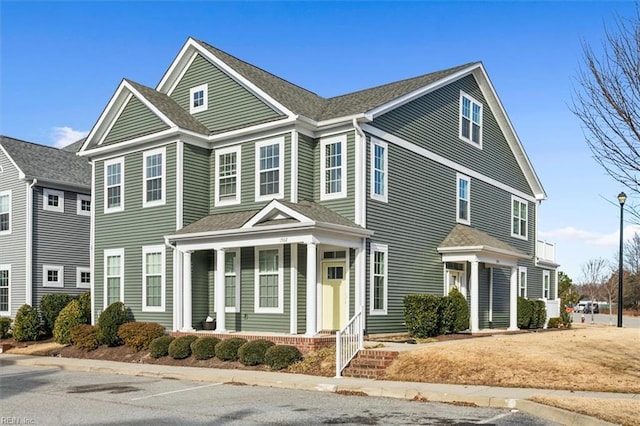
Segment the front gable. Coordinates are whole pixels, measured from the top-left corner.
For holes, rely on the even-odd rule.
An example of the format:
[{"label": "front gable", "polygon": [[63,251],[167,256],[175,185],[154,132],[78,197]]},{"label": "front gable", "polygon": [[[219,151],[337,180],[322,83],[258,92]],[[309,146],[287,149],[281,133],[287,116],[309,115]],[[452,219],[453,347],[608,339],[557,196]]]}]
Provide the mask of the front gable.
[{"label": "front gable", "polygon": [[169,129],[170,126],[165,122],[137,97],[132,95],[128,97],[121,112],[118,116],[100,144],[103,145],[109,145],[115,143],[158,132]]}]

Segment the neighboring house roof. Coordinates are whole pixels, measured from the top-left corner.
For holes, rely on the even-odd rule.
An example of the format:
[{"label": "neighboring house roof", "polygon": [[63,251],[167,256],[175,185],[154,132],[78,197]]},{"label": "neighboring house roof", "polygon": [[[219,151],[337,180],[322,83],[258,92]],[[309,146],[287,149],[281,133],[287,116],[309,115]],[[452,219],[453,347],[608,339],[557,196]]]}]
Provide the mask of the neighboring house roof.
[{"label": "neighboring house roof", "polygon": [[[91,188],[91,166],[87,160],[76,155],[72,146],[71,151],[24,141],[0,135],[0,145],[15,164],[27,180],[35,178],[44,182]],[[71,145],[79,143],[79,141]]]},{"label": "neighboring house roof", "polygon": [[67,152],[76,153],[80,150],[86,139],[86,137],[77,141],[65,146],[61,148],[60,149]]},{"label": "neighboring house roof", "polygon": [[529,257],[525,253],[507,243],[495,238],[484,232],[469,226],[460,224],[456,224],[451,232],[450,232],[437,249],[451,249],[455,248],[466,249],[474,248],[483,249],[496,249],[503,252],[507,252],[515,256],[522,257]]}]

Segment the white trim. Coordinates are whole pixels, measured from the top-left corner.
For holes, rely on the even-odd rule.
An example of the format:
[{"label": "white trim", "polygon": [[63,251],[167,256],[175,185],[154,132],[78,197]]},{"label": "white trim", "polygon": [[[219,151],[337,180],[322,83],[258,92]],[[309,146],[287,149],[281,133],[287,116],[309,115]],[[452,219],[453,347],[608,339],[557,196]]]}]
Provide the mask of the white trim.
[{"label": "white trim", "polygon": [[[389,190],[388,183],[388,176],[389,172],[388,167],[388,144],[382,140],[371,137],[370,154],[370,195],[371,199],[387,203],[388,201],[388,194]],[[382,185],[383,187],[383,193],[379,195],[376,191],[375,184],[376,184],[375,177],[376,168],[375,167],[375,149],[377,145],[383,149],[382,167],[383,179]]]},{"label": "white trim", "polygon": [[[468,94],[461,90],[460,89],[459,106],[459,112],[458,116],[459,120],[459,138],[464,141],[477,148],[482,149],[483,133],[483,104]],[[469,121],[470,121],[469,134],[468,138],[462,135],[463,102],[463,98],[467,98],[470,102]],[[473,109],[475,103],[480,109],[479,135],[479,141],[477,142],[473,141]]]},{"label": "white trim", "polygon": [[[372,243],[370,245],[370,311],[370,315],[386,315],[388,308],[388,277],[389,279],[388,268],[389,263],[388,256],[388,245]],[[374,280],[375,276],[374,272],[375,264],[375,252],[380,252],[384,253],[384,266],[383,309],[374,309]]]},{"label": "white trim", "polygon": [[[552,299],[551,294],[551,275],[549,270],[543,270],[542,273],[542,295],[544,300],[550,300]],[[545,290],[547,294],[545,296]]]},{"label": "white trim", "polygon": [[184,144],[181,140],[176,143],[176,183],[175,181],[176,189],[176,230],[183,228],[183,216],[184,184],[183,174],[184,170]]},{"label": "white trim", "polygon": [[[8,205],[8,211],[6,212],[8,215],[8,220],[9,226],[7,230],[1,231],[0,230],[0,235],[7,235],[11,234],[12,226],[12,191],[10,190],[6,190],[4,191],[0,191],[0,197],[7,196],[8,196],[9,200]],[[27,211],[30,212],[30,210]],[[28,193],[27,196],[29,195]]]},{"label": "white trim", "polygon": [[[55,212],[64,213],[65,195],[64,191],[50,189],[48,188],[43,188],[43,210]],[[58,205],[56,206],[49,205],[49,196],[53,196],[58,198]]]},{"label": "white trim", "polygon": [[25,247],[25,303],[33,306],[33,241],[33,236],[34,228],[33,224],[34,220],[33,208],[34,202],[34,192],[33,188],[38,181],[35,177],[31,182],[25,182],[26,203],[25,201],[26,210],[25,219],[26,227],[25,238],[26,236]]},{"label": "white trim", "polygon": [[[166,179],[167,175],[166,166],[166,148],[165,146],[157,148],[143,152],[142,169],[142,208],[165,205],[166,201]],[[156,155],[161,155],[161,172],[160,176],[155,176],[150,179],[147,175],[147,158]],[[147,184],[149,180],[157,179],[161,178],[161,196],[159,200],[147,201]]]},{"label": "white trim", "polygon": [[[527,201],[513,195],[512,194],[511,198],[509,214],[510,222],[509,226],[510,234],[512,237],[524,240],[528,240],[528,230],[530,217],[529,214],[529,205]],[[513,221],[514,217],[513,212],[513,206],[514,202],[519,202],[521,207],[523,204],[526,208],[526,223],[524,229],[526,235],[517,234],[513,232]],[[522,224],[518,224],[519,229],[521,229]]]},{"label": "white trim", "polygon": [[[241,144],[229,147],[221,148],[215,150],[215,207],[239,204],[241,203],[241,164],[242,166],[241,157]],[[236,153],[235,168],[235,176],[236,192],[233,198],[220,199],[220,156],[232,153]]]},{"label": "white trim", "polygon": [[[284,270],[283,265],[283,249],[281,244],[276,246],[263,246],[255,247],[254,256],[254,313],[277,313],[282,314],[284,311],[283,307],[284,293],[284,280],[283,274]],[[278,269],[277,273],[278,287],[278,302],[277,307],[260,307],[260,284],[259,261],[259,252],[268,250],[277,250],[278,260]]]},{"label": "white trim", "polygon": [[[44,264],[42,267],[43,274],[42,279],[42,283],[43,287],[64,288],[64,266],[58,265],[54,265]],[[57,272],[57,281],[49,281],[48,271]]]},{"label": "white trim", "polygon": [[291,172],[291,191],[290,198],[291,202],[296,203],[298,202],[298,188],[299,172],[298,168],[299,162],[299,136],[297,130],[292,130],[291,133]]},{"label": "white trim", "polygon": [[92,325],[96,324],[96,314],[97,306],[95,298],[95,263],[96,263],[95,254],[95,200],[96,188],[95,184],[96,180],[95,169],[96,171],[95,161],[91,161],[91,187],[94,189],[91,193],[91,206],[92,204],[90,219],[90,262],[91,284],[91,295],[94,295],[91,298],[91,323]]},{"label": "white trim", "polygon": [[[518,282],[518,289],[517,296],[527,298],[528,288],[528,272],[527,267],[522,266],[518,266],[518,277],[517,275]],[[524,284],[522,281],[522,274],[524,274]],[[524,290],[524,296],[522,293],[523,288]]]},{"label": "white trim", "polygon": [[354,138],[355,142],[354,151],[354,210],[354,222],[359,225],[366,227],[367,205],[367,149],[366,136],[355,118],[352,123],[355,130]]},{"label": "white trim", "polygon": [[233,275],[228,275],[235,277],[234,298],[234,306],[226,306],[226,297],[227,293],[225,288],[225,298],[224,302],[225,308],[225,312],[230,313],[235,313],[240,312],[240,305],[241,301],[240,296],[241,271],[240,267],[241,261],[241,252],[239,248],[234,249],[230,249],[222,251],[218,251],[217,254],[224,253],[225,259],[225,268],[222,272],[221,276],[222,276],[224,280],[221,284],[226,286],[226,279],[227,275],[226,266],[226,257],[228,253],[235,253],[234,270]]},{"label": "white trim", "polygon": [[[142,246],[142,312],[165,312],[166,300],[166,260],[165,245],[156,245],[152,246]],[[160,306],[151,306],[147,305],[147,254],[152,254],[155,253],[160,253],[161,257],[160,273],[161,283],[161,301]]]},{"label": "white trim", "polygon": [[489,323],[493,323],[493,304],[494,282],[494,268],[490,266],[489,271],[489,300],[488,302],[489,306],[488,319]]},{"label": "white trim", "polygon": [[0,315],[5,316],[11,316],[11,281],[12,277],[11,268],[11,264],[0,264],[0,271],[4,270],[8,271],[8,275],[7,296],[7,306],[8,310],[6,311],[0,311]]},{"label": "white trim", "polygon": [[298,245],[295,243],[290,244],[290,334],[298,334],[298,327],[297,323],[298,319],[298,305],[297,301],[298,293]]},{"label": "white trim", "polygon": [[117,276],[120,280],[119,285],[120,301],[124,303],[124,267],[125,263],[124,256],[125,252],[123,247],[119,249],[108,249],[104,250],[103,263],[104,276],[103,289],[103,307],[105,310],[108,306],[108,271],[107,258],[119,256],[120,260],[119,269],[119,275]]},{"label": "white trim", "polygon": [[280,212],[302,223],[314,223],[311,219],[292,209],[276,200],[272,200],[269,204],[264,207],[242,226],[241,229],[250,229],[274,212]]},{"label": "white trim", "polygon": [[[470,225],[471,221],[470,218],[471,214],[470,209],[471,199],[470,201],[471,193],[470,195],[471,190],[470,186],[471,180],[468,176],[457,173],[456,176],[456,222],[463,224]],[[467,195],[466,199],[462,199],[467,202],[467,219],[460,218],[460,202],[461,198],[460,195],[460,181],[462,180],[467,182]]]},{"label": "white trim", "polygon": [[[76,288],[80,288],[89,289],[91,288],[92,280],[91,269],[88,267],[76,267]],[[89,283],[83,283],[82,280],[82,274],[84,273],[88,273],[89,275]]]},{"label": "white trim", "polygon": [[[91,216],[92,205],[91,200],[91,196],[89,195],[81,194],[77,194],[77,210],[76,214],[78,215],[87,216]],[[89,203],[89,210],[86,210],[82,208],[82,202],[84,201],[88,201]]]},{"label": "white trim", "polygon": [[[341,135],[329,138],[321,139],[320,144],[320,200],[322,201],[343,198],[347,196],[347,148],[347,135]],[[340,170],[340,191],[329,193],[326,190],[327,179],[326,156],[326,146],[334,144],[339,144],[340,148],[340,166],[334,168]]]},{"label": "white trim", "polygon": [[[105,160],[103,164],[103,171],[104,177],[103,186],[104,206],[104,214],[124,211],[125,205],[125,157],[119,157],[108,160]],[[120,181],[118,185],[113,185],[113,187],[120,186],[120,205],[113,207],[108,207],[108,174],[107,176],[108,167],[116,164],[120,164]]]},{"label": "white trim", "polygon": [[377,137],[382,138],[389,142],[404,148],[423,157],[445,166],[470,177],[486,183],[529,201],[536,201],[536,198],[487,176],[480,173],[416,145],[392,134],[386,132],[370,125],[364,124],[363,129],[367,132]]},{"label": "white trim", "polygon": [[[208,84],[206,83],[189,89],[189,103],[190,113],[192,114],[208,110]],[[203,96],[202,105],[194,106],[194,94],[199,92],[203,92]]]},{"label": "white trim", "polygon": [[[255,143],[255,202],[266,201],[274,199],[279,199],[284,197],[284,181],[285,145],[285,140],[284,136],[283,136],[260,141]],[[278,145],[279,149],[278,156],[278,168],[266,169],[269,171],[278,170],[278,192],[276,193],[263,195],[260,194],[260,176],[261,172],[260,167],[260,148],[272,145]]]}]

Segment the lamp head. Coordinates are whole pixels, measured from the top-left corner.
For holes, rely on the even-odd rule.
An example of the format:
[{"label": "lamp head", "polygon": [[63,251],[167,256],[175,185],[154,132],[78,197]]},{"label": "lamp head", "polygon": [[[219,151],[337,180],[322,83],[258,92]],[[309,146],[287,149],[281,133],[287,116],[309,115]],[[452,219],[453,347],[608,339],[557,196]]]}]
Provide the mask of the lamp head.
[{"label": "lamp head", "polygon": [[620,204],[622,207],[625,204],[627,197],[625,193],[623,192],[621,192],[617,197]]}]

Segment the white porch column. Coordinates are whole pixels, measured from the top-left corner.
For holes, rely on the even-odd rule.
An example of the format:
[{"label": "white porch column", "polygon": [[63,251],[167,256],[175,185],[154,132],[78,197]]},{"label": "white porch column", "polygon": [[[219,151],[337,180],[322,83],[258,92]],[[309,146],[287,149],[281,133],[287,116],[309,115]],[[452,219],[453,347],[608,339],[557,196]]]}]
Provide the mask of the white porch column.
[{"label": "white porch column", "polygon": [[225,253],[224,249],[215,250],[216,261],[215,282],[215,298],[216,320],[216,332],[226,332],[226,325],[225,321],[226,317],[225,306],[226,295],[225,276]]},{"label": "white porch column", "polygon": [[192,266],[191,261],[191,252],[186,250],[183,254],[183,312],[182,331],[193,331],[192,322],[192,281],[191,270]]},{"label": "white porch column", "polygon": [[516,265],[511,268],[510,287],[510,319],[509,326],[508,330],[517,330],[517,308],[518,286],[517,280],[518,278],[518,269]]},{"label": "white porch column", "polygon": [[309,243],[307,246],[306,281],[306,336],[313,336],[317,334],[317,269],[316,265],[317,259],[317,247],[316,243]]},{"label": "white porch column", "polygon": [[479,270],[478,272],[479,263],[476,259],[471,262],[470,291],[471,302],[470,323],[470,328],[472,333],[479,331]]},{"label": "white porch column", "polygon": [[290,259],[290,334],[298,334],[298,329],[297,325],[298,317],[298,248],[298,244],[294,243],[290,245]]}]

